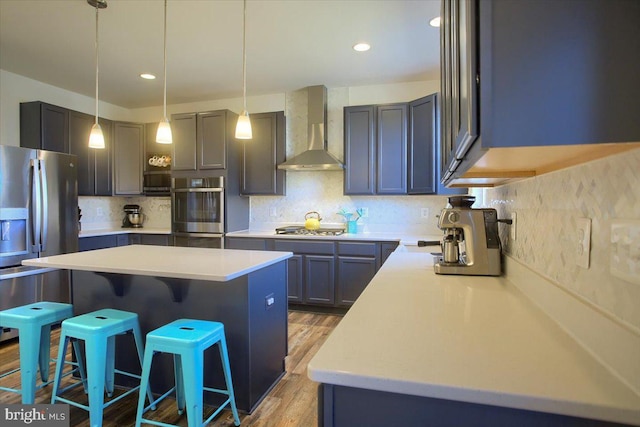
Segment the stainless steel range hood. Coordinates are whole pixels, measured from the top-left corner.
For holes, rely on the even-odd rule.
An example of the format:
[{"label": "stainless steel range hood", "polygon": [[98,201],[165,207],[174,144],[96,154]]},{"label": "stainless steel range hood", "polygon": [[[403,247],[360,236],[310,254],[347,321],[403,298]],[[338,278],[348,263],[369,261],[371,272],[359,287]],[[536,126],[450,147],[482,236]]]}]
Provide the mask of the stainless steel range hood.
[{"label": "stainless steel range hood", "polygon": [[280,169],[295,171],[334,170],[340,170],[344,169],[344,165],[336,158],[327,151],[327,88],[322,85],[308,87],[308,150],[292,158],[277,166]]}]

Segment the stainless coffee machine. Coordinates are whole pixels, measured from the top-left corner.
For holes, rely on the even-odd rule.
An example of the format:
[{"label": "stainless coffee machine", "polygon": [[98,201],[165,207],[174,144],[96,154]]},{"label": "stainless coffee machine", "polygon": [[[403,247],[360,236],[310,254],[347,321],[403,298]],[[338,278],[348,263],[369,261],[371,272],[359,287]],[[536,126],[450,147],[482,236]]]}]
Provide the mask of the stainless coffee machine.
[{"label": "stainless coffee machine", "polygon": [[141,228],[144,220],[144,216],[141,212],[141,208],[139,205],[131,204],[126,204],[123,209],[125,213],[122,226],[124,228]]},{"label": "stainless coffee machine", "polygon": [[476,198],[472,196],[454,196],[449,198],[449,207],[443,209],[439,217],[438,226],[445,233],[441,244],[442,250],[442,256],[438,258],[434,266],[435,274],[500,276],[501,272],[501,246],[498,234],[498,222],[510,223],[510,220],[498,220],[496,210],[488,208],[478,209],[471,208]]}]

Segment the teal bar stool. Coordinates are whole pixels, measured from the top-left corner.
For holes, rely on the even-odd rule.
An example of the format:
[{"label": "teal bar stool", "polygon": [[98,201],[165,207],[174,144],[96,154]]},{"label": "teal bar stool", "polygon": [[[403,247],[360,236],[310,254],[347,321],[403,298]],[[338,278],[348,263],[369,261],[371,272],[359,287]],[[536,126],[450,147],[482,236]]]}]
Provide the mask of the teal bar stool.
[{"label": "teal bar stool", "polygon": [[[21,375],[21,389],[14,389],[0,386],[0,390],[22,394],[22,404],[34,404],[36,390],[37,390],[51,383],[49,379],[49,365],[52,360],[50,356],[50,335],[52,326],[64,320],[73,316],[73,306],[69,304],[44,301],[0,311],[0,327],[17,329],[19,338],[20,367],[0,375],[0,379],[19,371]],[[38,368],[40,372],[41,383],[36,386]]]},{"label": "teal bar stool", "polygon": [[[117,335],[132,333],[134,338],[141,367],[142,366],[144,347],[137,314],[113,309],[103,309],[67,319],[62,322],[58,360],[56,367],[51,403],[61,402],[69,404],[88,411],[92,427],[102,427],[103,412],[105,408],[140,389],[140,385],[136,386],[113,399],[105,403],[104,396],[105,390],[108,397],[112,396],[114,388],[114,374],[116,373],[139,379],[140,375],[115,369],[115,339]],[[85,343],[85,356],[83,361],[82,352],[76,351],[79,366],[82,370],[86,369],[86,378],[82,374],[82,382],[77,382],[60,389],[60,380],[62,376],[62,364],[58,362],[63,358],[70,340],[75,343],[82,339]],[[88,395],[88,406],[61,396],[67,391],[81,384],[84,385]],[[153,398],[149,388],[145,384],[144,389],[151,403]],[[154,404],[151,409],[156,409]]]},{"label": "teal bar stool", "polygon": [[[240,425],[233,388],[223,324],[218,322],[187,319],[179,319],[152,331],[146,335],[146,347],[142,372],[141,388],[147,387],[150,373],[153,356],[157,352],[173,354],[175,381],[175,385],[163,395],[158,398],[152,405],[157,404],[175,390],[178,413],[183,414],[186,405],[188,426],[205,426],[228,405],[230,405],[236,426]],[[215,344],[218,344],[219,351],[226,383],[226,390],[204,387],[203,378],[204,351]],[[213,412],[210,417],[203,421],[203,391],[218,393],[228,396],[224,403]],[[143,418],[143,413],[153,406],[145,407],[144,395],[140,393],[138,404],[136,420],[136,427],[143,423],[169,427],[174,425]]]}]

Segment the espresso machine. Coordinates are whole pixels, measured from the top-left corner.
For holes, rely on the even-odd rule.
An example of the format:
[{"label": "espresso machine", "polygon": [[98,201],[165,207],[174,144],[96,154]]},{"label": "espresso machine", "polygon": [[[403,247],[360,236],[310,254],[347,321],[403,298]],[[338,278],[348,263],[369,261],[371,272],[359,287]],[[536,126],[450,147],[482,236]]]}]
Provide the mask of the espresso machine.
[{"label": "espresso machine", "polygon": [[454,196],[449,198],[449,207],[444,208],[439,216],[438,227],[445,233],[441,243],[442,255],[438,257],[434,265],[435,274],[452,275],[476,275],[497,276],[501,275],[501,245],[498,233],[498,222],[510,223],[510,220],[498,220],[496,210],[488,208],[476,209],[471,208],[476,198],[472,196]]},{"label": "espresso machine", "polygon": [[131,204],[126,204],[123,209],[125,213],[122,226],[124,228],[141,228],[144,220],[144,216],[141,212],[141,208],[139,205]]}]

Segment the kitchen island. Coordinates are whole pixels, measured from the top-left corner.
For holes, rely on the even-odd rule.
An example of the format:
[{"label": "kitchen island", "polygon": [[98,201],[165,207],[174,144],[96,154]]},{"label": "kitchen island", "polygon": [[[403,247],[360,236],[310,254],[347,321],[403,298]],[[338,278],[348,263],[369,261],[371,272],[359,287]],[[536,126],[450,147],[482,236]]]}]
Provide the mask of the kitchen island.
[{"label": "kitchen island", "polygon": [[[217,321],[224,323],[237,406],[239,410],[251,413],[285,372],[284,359],[287,353],[287,259],[291,257],[291,252],[244,251],[196,248],[133,245],[47,257],[26,261],[25,265],[53,267],[72,270],[72,301],[76,315],[104,308],[114,308],[138,313],[143,334],[179,318],[192,318]],[[157,395],[169,389],[173,383],[173,360],[167,355],[155,357],[151,380],[152,391]],[[224,381],[217,351],[209,351],[205,358],[205,386],[224,389]],[[122,339],[117,344],[116,364],[119,369],[137,372],[140,368],[137,360],[128,356],[135,353],[132,340]],[[221,403],[217,396],[206,392],[205,402],[215,405]],[[132,386],[131,380],[124,377],[117,379],[119,385]]]},{"label": "kitchen island", "polygon": [[[402,252],[396,249],[308,365],[308,376],[319,383],[319,426],[330,427],[365,425],[371,427],[395,425],[427,426],[589,426],[640,425],[640,395],[602,364],[504,277],[448,276],[434,275],[430,254]],[[627,342],[623,356],[637,364],[635,343]]]}]

